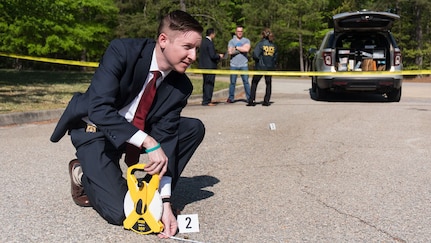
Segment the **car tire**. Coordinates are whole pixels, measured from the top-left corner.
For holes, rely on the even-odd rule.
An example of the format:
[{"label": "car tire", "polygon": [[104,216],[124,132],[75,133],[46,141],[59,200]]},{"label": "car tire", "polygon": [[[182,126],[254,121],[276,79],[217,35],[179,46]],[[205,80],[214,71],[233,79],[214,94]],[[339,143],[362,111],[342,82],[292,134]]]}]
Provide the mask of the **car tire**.
[{"label": "car tire", "polygon": [[316,93],[316,99],[320,101],[328,100],[327,99],[328,93],[329,92],[325,89],[320,88],[316,83],[316,90],[315,95]]},{"label": "car tire", "polygon": [[316,80],[315,82],[316,78],[317,77],[312,77],[311,80],[311,91],[314,93],[316,93],[316,88],[317,84],[316,86]]},{"label": "car tire", "polygon": [[386,92],[387,99],[388,101],[393,102],[399,102],[401,98],[401,95],[402,91],[401,87],[398,89],[395,88],[391,91],[387,93]]}]

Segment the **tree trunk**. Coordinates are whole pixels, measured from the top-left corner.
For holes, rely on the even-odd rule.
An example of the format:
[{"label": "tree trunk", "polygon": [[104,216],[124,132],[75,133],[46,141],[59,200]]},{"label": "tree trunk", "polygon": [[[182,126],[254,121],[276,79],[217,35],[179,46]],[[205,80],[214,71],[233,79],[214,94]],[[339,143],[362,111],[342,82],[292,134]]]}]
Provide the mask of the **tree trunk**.
[{"label": "tree trunk", "polygon": [[[84,49],[81,53],[81,61],[85,62],[86,60],[86,50]],[[86,70],[87,72],[87,68],[85,66],[81,66],[81,71],[85,72]]]},{"label": "tree trunk", "polygon": [[184,1],[185,0],[180,0],[180,9],[185,12],[186,10],[186,5]]},{"label": "tree trunk", "polygon": [[301,34],[302,28],[302,20],[300,15],[299,17],[299,21],[298,25],[299,29],[298,39],[299,45],[299,53],[300,71],[303,72],[304,70],[304,66],[303,49],[303,45],[302,32]]},{"label": "tree trunk", "polygon": [[415,63],[421,70],[423,66],[423,55],[420,51],[423,47],[423,32],[421,24],[421,16],[422,18],[421,6],[418,6],[420,5],[416,3],[414,7],[416,21],[415,36],[417,44],[417,51],[418,49],[420,54],[417,55],[415,59]]}]

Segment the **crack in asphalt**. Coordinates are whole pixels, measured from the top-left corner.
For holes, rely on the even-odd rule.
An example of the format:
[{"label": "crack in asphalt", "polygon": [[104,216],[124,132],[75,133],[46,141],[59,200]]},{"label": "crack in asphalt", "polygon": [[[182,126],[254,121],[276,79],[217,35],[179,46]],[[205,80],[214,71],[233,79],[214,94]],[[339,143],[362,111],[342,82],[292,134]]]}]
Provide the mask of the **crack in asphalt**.
[{"label": "crack in asphalt", "polygon": [[332,206],[320,199],[314,194],[310,192],[303,189],[301,189],[301,191],[314,198],[317,202],[326,207],[333,210],[339,214],[342,215],[352,218],[353,218],[366,225],[372,228],[373,228],[379,232],[384,234],[391,238],[393,240],[397,242],[399,242],[406,243],[407,241],[396,236],[394,236],[387,231],[378,227],[370,222],[367,221],[355,215],[344,212],[333,206]]}]

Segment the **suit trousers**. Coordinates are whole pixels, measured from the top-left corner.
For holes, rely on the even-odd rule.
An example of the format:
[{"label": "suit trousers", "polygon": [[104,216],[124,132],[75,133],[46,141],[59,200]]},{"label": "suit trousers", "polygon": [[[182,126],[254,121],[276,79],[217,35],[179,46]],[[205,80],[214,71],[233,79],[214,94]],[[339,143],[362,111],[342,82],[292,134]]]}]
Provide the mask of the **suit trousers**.
[{"label": "suit trousers", "polygon": [[[83,176],[81,180],[85,191],[93,208],[106,220],[111,224],[122,225],[125,218],[124,209],[124,197],[128,190],[126,179],[124,178],[119,162],[124,152],[125,145],[118,149],[113,146],[105,137],[103,133],[99,131],[94,133],[87,133],[84,128],[70,130],[72,142],[76,149],[76,155],[81,164],[83,172]],[[172,192],[182,172],[193,154],[203,139],[205,131],[203,123],[199,119],[181,117],[179,121],[178,135],[177,154],[176,161],[169,160],[168,165],[168,169],[172,175]]]},{"label": "suit trousers", "polygon": [[206,105],[212,102],[212,99],[215,81],[215,74],[203,74],[203,90],[202,105]]}]

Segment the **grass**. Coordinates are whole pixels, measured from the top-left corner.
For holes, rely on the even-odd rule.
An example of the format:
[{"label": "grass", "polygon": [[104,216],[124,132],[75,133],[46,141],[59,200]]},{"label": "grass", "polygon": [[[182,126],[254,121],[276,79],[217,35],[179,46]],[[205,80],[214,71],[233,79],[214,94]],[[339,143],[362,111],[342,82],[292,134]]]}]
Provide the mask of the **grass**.
[{"label": "grass", "polygon": [[[93,73],[77,72],[60,72],[38,71],[28,71],[0,70],[0,114],[8,113],[65,108],[70,99],[75,92],[85,92],[90,83]],[[194,88],[193,94],[202,94],[202,75],[195,75],[191,77]],[[216,82],[214,90],[215,91],[227,88],[229,84],[226,82]]]}]

